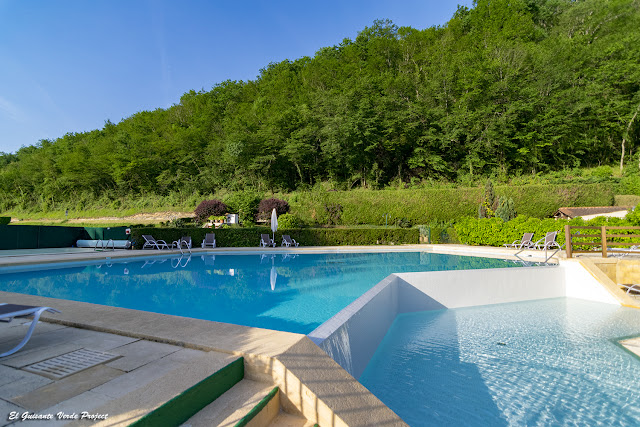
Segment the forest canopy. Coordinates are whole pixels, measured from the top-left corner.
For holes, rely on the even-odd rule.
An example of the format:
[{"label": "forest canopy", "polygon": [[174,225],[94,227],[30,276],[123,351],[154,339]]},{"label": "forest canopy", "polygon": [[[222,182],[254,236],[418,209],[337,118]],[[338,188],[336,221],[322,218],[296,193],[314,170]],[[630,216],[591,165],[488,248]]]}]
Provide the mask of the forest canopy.
[{"label": "forest canopy", "polygon": [[199,193],[246,189],[285,191],[308,188],[325,180],[340,188],[381,188],[392,182],[431,180],[455,181],[470,176],[526,174],[570,168],[638,162],[640,134],[640,0],[476,0],[472,9],[460,7],[447,24],[422,30],[397,26],[388,20],[377,21],[362,30],[354,40],[344,39],[340,45],[321,48],[314,56],[268,64],[254,81],[223,81],[208,91],[189,91],[172,108],[138,112],[116,124],[107,120],[103,128],[42,141],[11,154],[0,153],[0,210],[107,194],[114,198],[140,194]]}]

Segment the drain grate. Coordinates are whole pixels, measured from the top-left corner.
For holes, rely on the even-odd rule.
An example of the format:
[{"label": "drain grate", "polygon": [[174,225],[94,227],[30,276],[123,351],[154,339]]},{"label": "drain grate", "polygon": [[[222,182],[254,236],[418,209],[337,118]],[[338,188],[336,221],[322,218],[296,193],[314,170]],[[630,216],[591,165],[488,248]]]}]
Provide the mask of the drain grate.
[{"label": "drain grate", "polygon": [[82,349],[36,363],[22,368],[26,371],[34,373],[53,379],[60,379],[103,363],[116,359],[121,356],[112,354],[85,349]]}]

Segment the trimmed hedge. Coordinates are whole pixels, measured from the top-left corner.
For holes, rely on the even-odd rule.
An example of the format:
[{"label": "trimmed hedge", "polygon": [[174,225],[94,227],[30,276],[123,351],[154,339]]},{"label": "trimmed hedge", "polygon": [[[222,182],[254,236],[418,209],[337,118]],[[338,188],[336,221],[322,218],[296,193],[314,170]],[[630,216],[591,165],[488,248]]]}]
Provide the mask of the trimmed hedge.
[{"label": "trimmed hedge", "polygon": [[559,231],[556,240],[559,244],[564,244],[564,226],[570,222],[566,220],[544,219],[540,219],[523,216],[519,216],[511,221],[505,222],[499,218],[489,218],[482,219],[468,218],[458,221],[454,226],[461,243],[471,245],[494,246],[501,246],[521,239],[524,233],[534,233],[534,242],[544,237],[547,232]]},{"label": "trimmed hedge", "polygon": [[[358,228],[354,229],[344,228],[304,228],[302,229],[289,229],[276,232],[275,237],[276,242],[279,246],[284,234],[288,234],[303,246],[329,246],[352,245],[399,244],[419,244],[419,232],[417,228],[412,229],[396,228]],[[193,247],[199,247],[206,233],[214,232],[216,236],[217,247],[259,247],[260,234],[267,234],[272,235],[270,228],[262,227],[252,227],[250,228],[227,228],[214,230],[202,228],[132,228],[132,237],[135,243],[135,249],[141,249],[144,243],[143,234],[148,234],[159,240],[164,240],[169,244],[183,236],[192,236]]]},{"label": "trimmed hedge", "polygon": [[[564,227],[568,224],[574,226],[640,226],[639,215],[630,212],[625,219],[613,217],[597,217],[588,221],[578,218],[570,220],[541,219],[519,216],[513,220],[504,223],[500,218],[480,219],[469,218],[458,221],[455,225],[456,232],[461,243],[472,245],[495,246],[501,246],[506,243],[511,243],[522,238],[523,234],[529,232],[534,232],[534,242],[544,237],[547,232],[558,231],[556,241],[561,244],[565,243]],[[622,237],[617,237],[610,240],[616,242],[637,242],[637,239]],[[581,238],[575,235],[573,239],[575,245],[581,241],[594,241],[593,238]],[[633,230],[617,230],[615,234],[634,234]],[[585,234],[598,234],[598,230]],[[586,246],[580,249],[594,249]],[[596,237],[595,242],[600,240]]]},{"label": "trimmed hedge", "polygon": [[[447,222],[468,217],[477,217],[479,205],[483,196],[483,188],[438,188],[428,189],[366,190],[312,192],[297,192],[286,196],[291,206],[291,212],[307,223],[329,224],[325,205],[342,205],[340,224],[348,225],[369,224],[385,225],[385,214],[389,214],[388,223],[394,224],[399,220],[406,219],[414,224],[426,224],[436,222]],[[495,187],[496,195],[513,198],[517,214],[540,218],[550,217],[560,206],[611,206],[614,201],[614,190],[612,186],[604,184],[583,184],[581,185],[553,185],[499,186]]]}]

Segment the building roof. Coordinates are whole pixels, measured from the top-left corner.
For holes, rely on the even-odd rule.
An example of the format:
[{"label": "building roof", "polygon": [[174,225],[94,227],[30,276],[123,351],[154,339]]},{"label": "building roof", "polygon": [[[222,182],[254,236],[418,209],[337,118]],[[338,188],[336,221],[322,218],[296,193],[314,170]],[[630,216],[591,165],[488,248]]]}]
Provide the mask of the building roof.
[{"label": "building roof", "polygon": [[607,214],[615,212],[627,211],[631,209],[631,206],[608,206],[604,207],[560,207],[553,216],[555,218],[572,218],[584,216],[591,215]]}]

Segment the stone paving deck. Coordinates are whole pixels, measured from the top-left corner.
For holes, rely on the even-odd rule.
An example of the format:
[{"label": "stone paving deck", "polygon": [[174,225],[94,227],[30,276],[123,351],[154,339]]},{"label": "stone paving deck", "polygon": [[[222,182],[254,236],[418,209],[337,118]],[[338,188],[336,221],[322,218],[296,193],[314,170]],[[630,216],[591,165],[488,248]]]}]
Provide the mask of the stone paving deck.
[{"label": "stone paving deck", "polygon": [[[126,425],[233,361],[236,357],[227,353],[199,351],[178,346],[44,322],[39,322],[31,339],[23,349],[13,355],[0,359],[0,426],[11,425],[29,426],[56,425]],[[58,380],[54,380],[22,370],[25,366],[82,348],[104,351],[120,356],[116,360],[98,365]],[[109,414],[108,418],[102,422],[66,420],[29,421],[11,420],[11,412],[20,417],[24,414],[56,415],[61,412],[68,414],[80,414],[84,411],[93,414]],[[10,349],[20,340],[28,328],[29,319],[16,319],[9,323],[0,323],[0,352]]]}]

